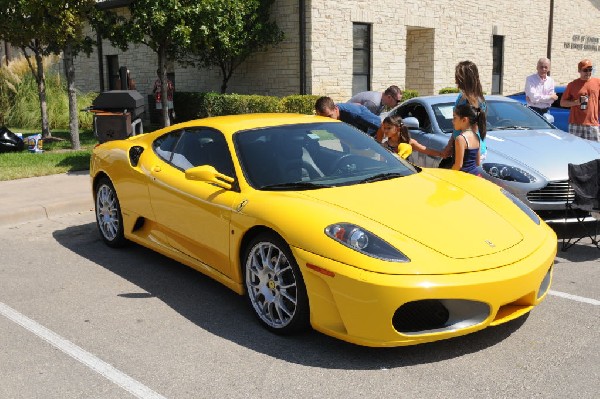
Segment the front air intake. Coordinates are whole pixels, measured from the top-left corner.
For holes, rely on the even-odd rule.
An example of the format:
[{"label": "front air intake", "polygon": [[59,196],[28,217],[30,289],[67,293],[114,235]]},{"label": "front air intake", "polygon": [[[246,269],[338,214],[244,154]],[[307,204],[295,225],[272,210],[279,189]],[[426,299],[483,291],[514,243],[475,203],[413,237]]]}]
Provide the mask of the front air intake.
[{"label": "front air intake", "polygon": [[432,330],[442,328],[445,326],[449,318],[449,310],[438,300],[422,300],[420,301],[410,302],[403,305],[395,312],[392,322],[396,330],[402,333],[412,333],[425,330]]},{"label": "front air intake", "polygon": [[459,299],[429,299],[405,303],[397,309],[392,319],[392,323],[395,329],[402,334],[411,335],[415,335],[444,332],[467,328],[484,322],[490,315],[491,310],[488,304],[482,302]]}]

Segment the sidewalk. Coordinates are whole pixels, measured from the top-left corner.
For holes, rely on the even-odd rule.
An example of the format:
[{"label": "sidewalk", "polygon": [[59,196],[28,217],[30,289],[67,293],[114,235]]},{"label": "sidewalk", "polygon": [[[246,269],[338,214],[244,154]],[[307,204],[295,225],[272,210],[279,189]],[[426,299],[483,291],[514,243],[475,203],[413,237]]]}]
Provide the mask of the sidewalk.
[{"label": "sidewalk", "polygon": [[90,183],[89,170],[69,173],[5,181],[0,181],[0,228],[30,221],[50,218],[67,213],[73,213],[93,210],[94,206]]}]

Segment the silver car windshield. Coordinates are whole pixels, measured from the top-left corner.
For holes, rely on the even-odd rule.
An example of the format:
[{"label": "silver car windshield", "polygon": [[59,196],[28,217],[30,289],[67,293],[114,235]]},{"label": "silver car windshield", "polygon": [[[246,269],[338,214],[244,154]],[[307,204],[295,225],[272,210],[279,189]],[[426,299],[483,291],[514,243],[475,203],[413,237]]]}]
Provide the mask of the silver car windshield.
[{"label": "silver car windshield", "polygon": [[371,137],[345,123],[329,122],[278,126],[238,132],[234,136],[234,142],[240,165],[249,184],[255,188],[263,190],[306,190],[371,182],[379,180],[398,178],[416,173],[416,169],[384,148]]},{"label": "silver car windshield", "polygon": [[[486,101],[487,107],[487,131],[500,130],[521,130],[544,129],[554,129],[554,127],[541,116],[522,104],[517,102],[501,101]],[[439,128],[445,133],[453,132],[452,117],[454,103],[440,103],[432,105],[432,109],[437,121]]]}]

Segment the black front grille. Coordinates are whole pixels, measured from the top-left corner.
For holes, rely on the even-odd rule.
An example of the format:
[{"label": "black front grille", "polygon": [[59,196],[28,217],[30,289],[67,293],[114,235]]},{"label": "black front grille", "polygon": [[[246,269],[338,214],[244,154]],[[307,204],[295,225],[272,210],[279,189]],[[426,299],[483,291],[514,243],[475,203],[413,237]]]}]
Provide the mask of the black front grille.
[{"label": "black front grille", "polygon": [[574,192],[567,180],[562,181],[555,181],[550,183],[542,189],[529,192],[527,196],[528,201],[532,203],[550,203],[557,202],[561,203],[572,202],[574,198]]}]

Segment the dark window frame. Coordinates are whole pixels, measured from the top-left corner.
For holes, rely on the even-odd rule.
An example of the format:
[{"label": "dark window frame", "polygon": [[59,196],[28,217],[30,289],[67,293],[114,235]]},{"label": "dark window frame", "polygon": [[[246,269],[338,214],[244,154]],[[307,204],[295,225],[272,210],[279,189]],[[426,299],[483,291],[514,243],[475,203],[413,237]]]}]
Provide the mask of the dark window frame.
[{"label": "dark window frame", "polygon": [[[492,74],[492,94],[502,94],[503,90],[503,76],[504,54],[504,36],[500,35],[493,35],[492,44],[493,59]],[[493,81],[495,76],[498,76],[498,85],[495,89]]]},{"label": "dark window frame", "polygon": [[[353,73],[352,90],[353,94],[364,91],[371,91],[372,50],[372,25],[365,23],[355,23],[353,25]],[[356,57],[357,53],[362,54],[366,59],[366,71],[357,71],[355,67],[357,63]],[[356,47],[357,34],[361,32],[363,27],[366,28],[366,32],[362,38],[361,42],[365,44],[365,46]],[[366,87],[355,87],[355,77],[362,77],[366,78]]]}]

